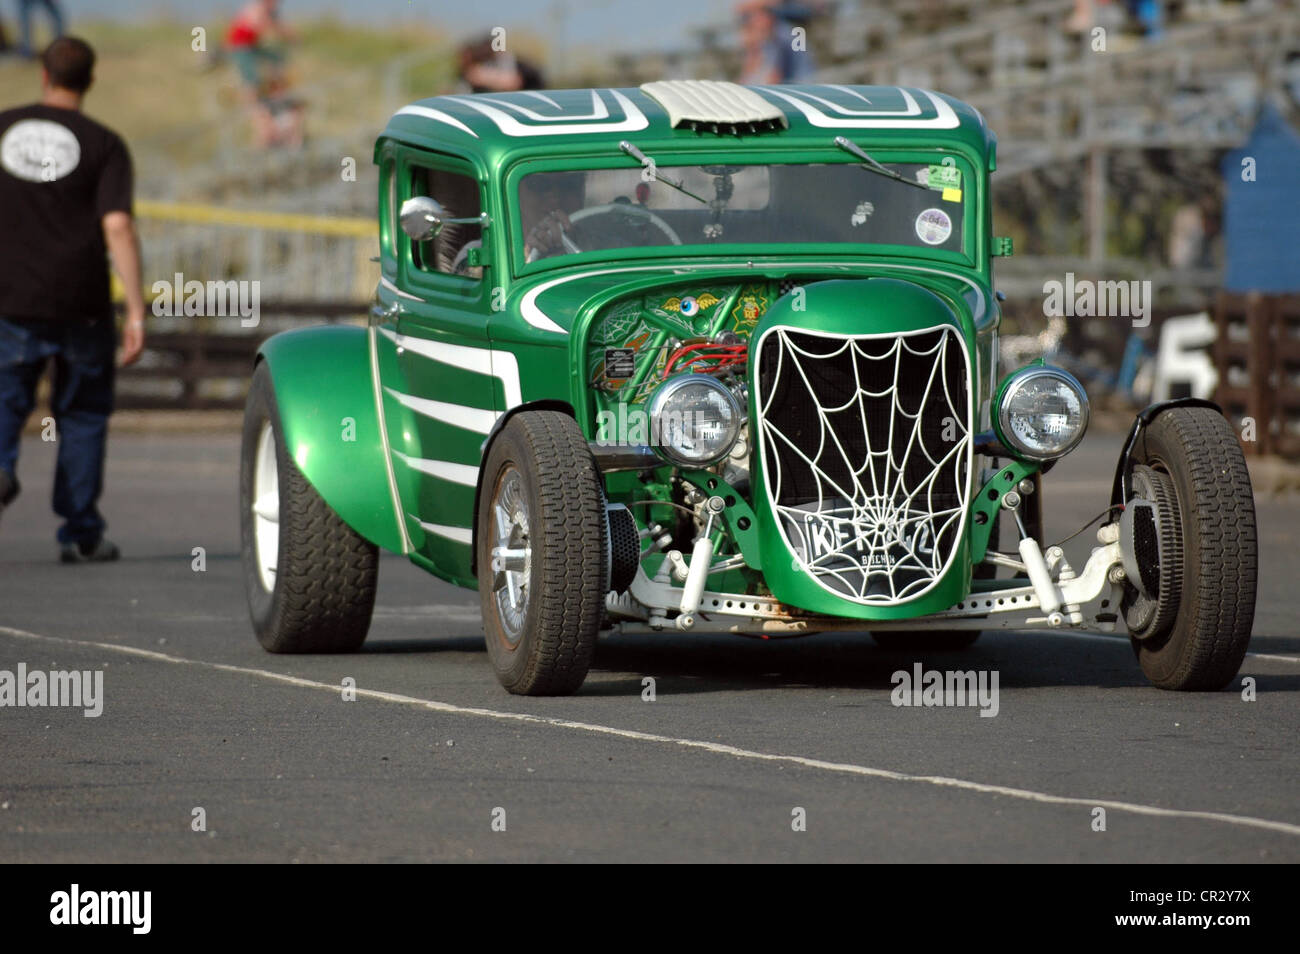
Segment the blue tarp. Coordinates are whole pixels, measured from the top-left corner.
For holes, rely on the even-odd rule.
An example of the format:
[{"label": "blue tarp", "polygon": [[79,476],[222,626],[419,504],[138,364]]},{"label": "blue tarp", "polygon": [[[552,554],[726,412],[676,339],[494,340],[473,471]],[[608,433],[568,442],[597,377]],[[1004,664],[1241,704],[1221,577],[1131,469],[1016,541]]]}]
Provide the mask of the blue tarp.
[{"label": "blue tarp", "polygon": [[[1245,146],[1226,155],[1221,168],[1225,178],[1224,241],[1226,264],[1224,289],[1235,292],[1300,293],[1300,134],[1290,127],[1276,107],[1265,106]],[[1253,159],[1254,182],[1242,179],[1246,159]]]}]

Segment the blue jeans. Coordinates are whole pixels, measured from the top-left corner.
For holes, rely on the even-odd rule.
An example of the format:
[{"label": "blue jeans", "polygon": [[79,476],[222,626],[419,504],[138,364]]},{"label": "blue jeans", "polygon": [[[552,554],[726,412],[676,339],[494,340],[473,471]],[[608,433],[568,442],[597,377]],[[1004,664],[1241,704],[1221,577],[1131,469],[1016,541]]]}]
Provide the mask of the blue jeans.
[{"label": "blue jeans", "polygon": [[37,382],[47,362],[53,358],[55,371],[51,399],[57,455],[52,508],[65,521],[58,531],[58,542],[95,544],[103,534],[105,523],[96,506],[102,490],[108,419],[113,407],[115,333],[111,317],[89,322],[16,322],[0,318],[0,468],[16,488],[16,469],[22,429],[34,406]]},{"label": "blue jeans", "polygon": [[32,13],[34,8],[38,6],[43,7],[48,15],[55,39],[63,34],[63,25],[62,16],[55,0],[19,0],[20,34],[19,51],[26,55],[35,55],[35,51],[32,46]]}]

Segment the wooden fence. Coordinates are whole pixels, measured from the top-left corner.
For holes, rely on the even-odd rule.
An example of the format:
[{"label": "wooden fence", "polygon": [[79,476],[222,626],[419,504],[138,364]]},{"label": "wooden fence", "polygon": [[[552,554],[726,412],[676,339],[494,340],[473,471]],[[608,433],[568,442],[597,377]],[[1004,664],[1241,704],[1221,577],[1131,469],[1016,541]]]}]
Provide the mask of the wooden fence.
[{"label": "wooden fence", "polygon": [[1222,291],[1217,298],[1215,310],[1216,338],[1213,352],[1218,376],[1215,398],[1243,437],[1242,444],[1247,454],[1276,455],[1291,458],[1300,457],[1300,295],[1236,294]]},{"label": "wooden fence", "polygon": [[242,408],[257,348],[271,334],[297,325],[366,319],[367,302],[282,301],[262,303],[259,327],[240,333],[219,333],[203,330],[147,332],[145,353],[139,362],[118,372],[116,407],[126,410],[210,410]]}]

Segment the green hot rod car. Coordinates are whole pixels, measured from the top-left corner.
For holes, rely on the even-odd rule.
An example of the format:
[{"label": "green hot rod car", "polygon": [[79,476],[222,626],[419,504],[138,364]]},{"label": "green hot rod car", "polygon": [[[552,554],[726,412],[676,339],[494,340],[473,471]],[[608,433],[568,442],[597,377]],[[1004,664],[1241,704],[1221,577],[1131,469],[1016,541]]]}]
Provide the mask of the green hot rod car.
[{"label": "green hot rod car", "polygon": [[[989,188],[997,141],[974,108],[923,89],[672,81],[627,88],[432,97],[398,110],[377,142],[381,278],[367,328],[334,325],[276,335],[260,350],[247,407],[242,460],[242,546],[252,620],[261,645],[273,652],[355,651],[370,628],[380,547],[403,555],[439,578],[479,590],[489,658],[511,693],[566,694],[582,685],[601,631],[799,634],[846,628],[898,647],[961,647],[986,629],[1128,631],[1143,671],[1157,687],[1220,689],[1238,672],[1251,633],[1257,563],[1252,491],[1236,435],[1214,405],[1187,399],[1149,407],[1133,422],[1091,557],[1078,569],[1042,538],[1041,474],[1082,440],[1090,412],[1085,391],[1068,372],[1042,364],[998,369],[999,310],[991,265],[1011,244],[992,235]],[[998,522],[1015,547],[998,550]]]}]

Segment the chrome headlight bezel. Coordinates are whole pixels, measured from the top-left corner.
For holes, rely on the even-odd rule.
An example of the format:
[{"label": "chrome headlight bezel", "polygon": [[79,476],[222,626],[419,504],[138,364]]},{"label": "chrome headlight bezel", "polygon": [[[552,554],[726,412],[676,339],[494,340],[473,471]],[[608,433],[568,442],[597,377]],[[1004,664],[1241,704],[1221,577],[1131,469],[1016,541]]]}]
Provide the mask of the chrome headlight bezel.
[{"label": "chrome headlight bezel", "polygon": [[[996,399],[995,428],[998,439],[1007,450],[1018,457],[1032,461],[1047,461],[1059,459],[1074,450],[1086,434],[1090,418],[1090,403],[1083,385],[1072,375],[1060,368],[1044,365],[1032,365],[1013,372],[1000,385]],[[1081,424],[1068,441],[1048,452],[1028,446],[1018,438],[1011,424],[1011,404],[1016,395],[1030,382],[1042,378],[1049,378],[1063,384],[1077,396],[1080,406]]]},{"label": "chrome headlight bezel", "polygon": [[[653,437],[652,448],[661,458],[679,467],[697,469],[710,466],[726,458],[740,436],[744,423],[744,412],[736,395],[725,385],[710,375],[692,372],[685,372],[668,378],[659,385],[647,404],[647,411]],[[714,391],[722,397],[730,409],[730,431],[717,452],[705,458],[693,459],[665,441],[671,436],[665,432],[664,423],[665,414],[671,409],[671,402],[680,396],[687,386],[702,386]]]}]

